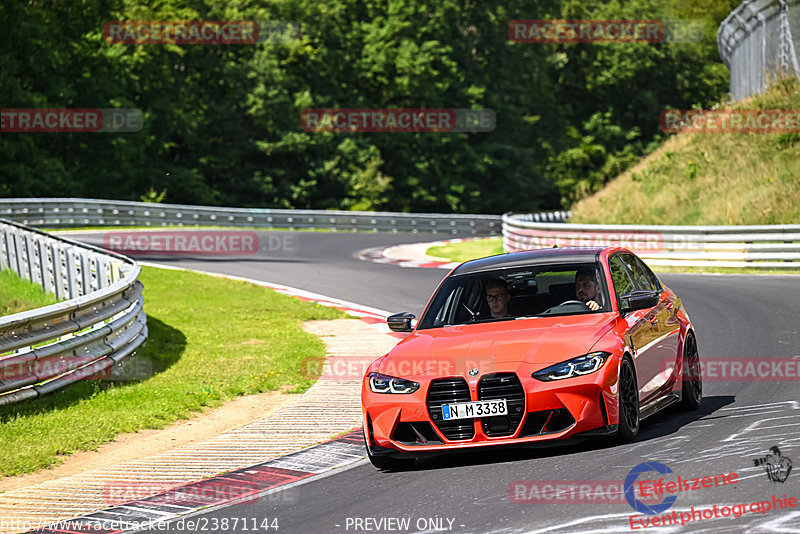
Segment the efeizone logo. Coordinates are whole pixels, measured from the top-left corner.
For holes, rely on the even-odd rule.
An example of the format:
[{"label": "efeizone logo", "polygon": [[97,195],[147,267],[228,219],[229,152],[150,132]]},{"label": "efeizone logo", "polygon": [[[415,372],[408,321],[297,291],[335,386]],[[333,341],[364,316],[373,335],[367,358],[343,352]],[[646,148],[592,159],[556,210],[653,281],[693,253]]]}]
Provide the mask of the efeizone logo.
[{"label": "efeizone logo", "polygon": [[667,474],[672,473],[672,470],[664,464],[656,462],[647,462],[638,465],[631,470],[627,476],[624,483],[624,494],[627,501],[633,509],[642,514],[655,515],[659,514],[670,508],[677,499],[677,495],[672,495],[665,498],[661,503],[655,504],[647,504],[636,498],[634,489],[634,485],[641,474],[654,471],[660,474]]}]

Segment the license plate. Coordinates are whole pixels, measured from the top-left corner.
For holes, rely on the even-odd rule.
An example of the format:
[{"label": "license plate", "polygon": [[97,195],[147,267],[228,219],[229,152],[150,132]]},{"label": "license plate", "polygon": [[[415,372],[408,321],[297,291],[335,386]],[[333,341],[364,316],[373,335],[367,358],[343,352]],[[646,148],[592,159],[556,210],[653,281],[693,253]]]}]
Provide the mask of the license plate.
[{"label": "license plate", "polygon": [[492,400],[447,404],[442,405],[443,420],[448,420],[495,416],[500,415],[507,415],[507,405],[505,399]]}]

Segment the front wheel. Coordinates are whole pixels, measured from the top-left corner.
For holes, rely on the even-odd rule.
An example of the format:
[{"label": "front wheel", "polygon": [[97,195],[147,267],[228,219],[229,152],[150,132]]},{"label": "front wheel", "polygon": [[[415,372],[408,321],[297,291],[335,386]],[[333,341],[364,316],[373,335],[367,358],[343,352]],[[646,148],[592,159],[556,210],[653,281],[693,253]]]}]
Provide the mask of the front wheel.
[{"label": "front wheel", "polygon": [[370,448],[365,430],[364,435],[364,439],[368,457],[373,466],[382,470],[399,470],[411,467],[416,459],[412,458],[404,458],[400,459],[382,455],[374,455],[370,452]]},{"label": "front wheel", "polygon": [[701,404],[702,396],[702,375],[698,350],[694,336],[690,334],[686,336],[683,360],[682,395],[680,408],[686,411],[690,411],[697,410]]},{"label": "front wheel", "polygon": [[625,357],[621,362],[619,380],[619,414],[618,437],[621,441],[631,441],[637,436],[640,424],[639,399],[639,393],[635,374],[633,366],[629,358]]},{"label": "front wheel", "polygon": [[414,458],[405,459],[401,459],[385,456],[375,456],[368,452],[368,457],[373,466],[379,469],[386,470],[400,470],[410,468],[414,462]]}]

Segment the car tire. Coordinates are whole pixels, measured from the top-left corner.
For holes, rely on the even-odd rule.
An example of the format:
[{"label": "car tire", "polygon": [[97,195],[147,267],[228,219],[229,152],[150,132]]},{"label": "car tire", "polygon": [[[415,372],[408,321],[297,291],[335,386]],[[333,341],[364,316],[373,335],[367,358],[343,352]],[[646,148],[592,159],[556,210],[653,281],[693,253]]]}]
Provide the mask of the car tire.
[{"label": "car tire", "polygon": [[414,458],[405,459],[401,459],[385,456],[377,456],[373,455],[368,452],[368,457],[373,466],[382,470],[400,470],[410,468],[414,463]]},{"label": "car tire", "polygon": [[680,404],[680,408],[685,411],[693,411],[699,409],[702,399],[702,374],[699,355],[696,342],[694,335],[690,333],[686,337],[684,348],[682,378],[682,396]]},{"label": "car tire", "polygon": [[364,436],[365,445],[368,457],[373,466],[382,470],[399,470],[411,467],[415,460],[413,457],[400,459],[383,455],[373,455],[370,451],[370,447],[367,438],[366,432],[365,431]]},{"label": "car tire", "polygon": [[634,368],[631,361],[628,357],[624,357],[620,365],[619,382],[619,420],[617,438],[621,441],[631,441],[637,436],[640,425],[639,400],[639,393]]}]

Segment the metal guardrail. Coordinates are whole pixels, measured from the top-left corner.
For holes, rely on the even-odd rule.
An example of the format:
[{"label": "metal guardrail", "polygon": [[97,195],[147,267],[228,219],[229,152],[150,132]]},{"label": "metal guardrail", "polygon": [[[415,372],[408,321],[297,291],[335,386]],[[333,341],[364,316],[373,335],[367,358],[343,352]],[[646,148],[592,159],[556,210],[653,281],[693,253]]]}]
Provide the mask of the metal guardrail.
[{"label": "metal guardrail", "polygon": [[41,285],[44,290],[55,294],[63,302],[29,311],[0,317],[0,406],[36,397],[82,379],[111,375],[114,366],[135,352],[147,337],[146,317],[143,310],[142,285],[138,278],[141,269],[132,259],[91,246],[55,236],[0,218],[0,269],[11,269],[21,277]]},{"label": "metal guardrail", "polygon": [[656,266],[695,266],[769,268],[800,268],[800,225],[728,226],[640,226],[616,225],[573,224],[534,222],[530,215],[516,214],[505,214],[503,218],[503,247],[507,252],[559,246],[623,246],[635,252],[649,264]]},{"label": "metal guardrail", "polygon": [[[443,234],[496,235],[501,234],[501,217],[497,215],[432,214],[416,213],[335,211],[213,207],[108,200],[32,198],[28,199],[0,199],[0,216],[39,227],[142,226],[218,226],[302,229],[321,229],[337,231],[376,231]],[[566,220],[566,212],[549,212],[541,216],[553,221]]]},{"label": "metal guardrail", "polygon": [[742,99],[761,92],[767,88],[770,83],[779,77],[793,75],[800,79],[800,63],[797,58],[800,54],[800,0],[745,0],[721,23],[717,36],[718,49],[723,61],[730,69],[730,91],[735,99]]}]

